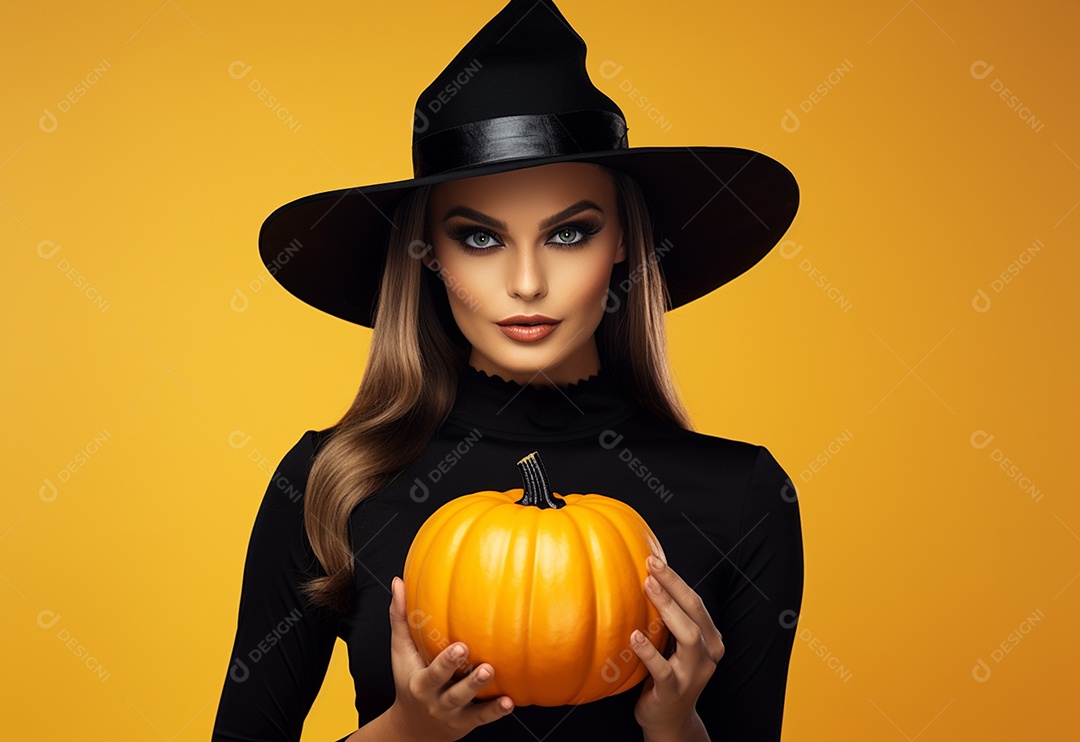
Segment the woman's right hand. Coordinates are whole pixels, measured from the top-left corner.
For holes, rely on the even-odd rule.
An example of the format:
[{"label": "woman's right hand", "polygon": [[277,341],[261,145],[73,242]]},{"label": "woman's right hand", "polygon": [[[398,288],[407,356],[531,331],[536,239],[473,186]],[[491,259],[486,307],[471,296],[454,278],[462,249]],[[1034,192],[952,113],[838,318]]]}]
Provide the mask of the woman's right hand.
[{"label": "woman's right hand", "polygon": [[462,679],[454,678],[455,669],[467,666],[468,648],[463,642],[456,642],[445,647],[433,660],[430,665],[426,665],[412,638],[406,616],[403,580],[395,576],[391,586],[392,598],[390,608],[392,668],[396,689],[396,699],[389,712],[394,718],[394,727],[405,739],[453,742],[459,739],[476,727],[506,716],[513,708],[513,701],[506,695],[488,701],[472,703],[475,694],[489,684],[494,676],[494,667],[483,662]]}]

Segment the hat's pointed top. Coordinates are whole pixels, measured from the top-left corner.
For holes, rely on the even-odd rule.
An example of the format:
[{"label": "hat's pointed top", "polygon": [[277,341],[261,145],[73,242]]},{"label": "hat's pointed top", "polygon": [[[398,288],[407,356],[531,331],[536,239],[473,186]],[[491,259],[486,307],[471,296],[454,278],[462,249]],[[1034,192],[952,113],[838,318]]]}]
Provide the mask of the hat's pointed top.
[{"label": "hat's pointed top", "polygon": [[554,47],[565,47],[580,52],[584,56],[585,42],[551,0],[511,0],[508,4],[477,33],[463,51],[477,45],[496,47],[507,53],[542,54]]},{"label": "hat's pointed top", "polygon": [[[777,243],[793,220],[799,201],[798,185],[788,169],[760,152],[737,148],[709,146],[629,147],[626,120],[616,103],[592,84],[586,68],[586,44],[551,0],[511,0],[475,34],[417,100],[413,130],[413,179],[315,193],[279,207],[264,221],[259,238],[260,257],[277,281],[300,299],[332,315],[373,328],[389,251],[396,241],[421,237],[389,217],[418,188],[461,178],[480,177],[517,169],[566,162],[586,162],[624,173],[639,185],[654,227],[645,250],[658,261],[670,310],[705,295],[751,268]],[[615,309],[643,299],[640,291],[627,293],[626,260],[611,271]],[[451,316],[445,287],[426,270],[432,299],[445,319]]]},{"label": "hat's pointed top", "polygon": [[414,142],[441,131],[505,116],[560,113],[585,110],[609,111],[626,120],[619,107],[591,82],[585,66],[586,44],[551,0],[511,0],[502,10],[478,31],[430,85],[418,97],[415,110]]}]

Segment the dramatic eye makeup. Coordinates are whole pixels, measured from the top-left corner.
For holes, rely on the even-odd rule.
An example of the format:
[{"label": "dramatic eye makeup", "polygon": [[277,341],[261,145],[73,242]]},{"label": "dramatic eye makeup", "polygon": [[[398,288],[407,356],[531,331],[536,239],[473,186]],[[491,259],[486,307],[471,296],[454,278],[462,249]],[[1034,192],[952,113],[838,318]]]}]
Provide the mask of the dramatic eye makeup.
[{"label": "dramatic eye makeup", "polygon": [[[548,243],[567,249],[582,247],[604,226],[601,222],[587,219],[583,219],[564,224],[553,230],[548,237]],[[462,224],[448,227],[446,234],[458,243],[462,249],[471,252],[484,252],[502,244],[497,234],[490,229],[470,224]]]},{"label": "dramatic eye makeup", "polygon": [[[503,245],[498,232],[507,232],[507,224],[468,207],[458,206],[449,210],[444,218],[444,224],[455,217],[464,217],[473,223],[446,224],[446,235],[457,242],[461,249],[472,254],[490,251],[493,247]],[[538,229],[542,230],[556,225],[548,235],[548,243],[566,249],[582,248],[605,224],[599,217],[583,216],[570,222],[566,220],[582,211],[593,210],[602,213],[602,209],[592,201],[583,200],[539,222]]]}]

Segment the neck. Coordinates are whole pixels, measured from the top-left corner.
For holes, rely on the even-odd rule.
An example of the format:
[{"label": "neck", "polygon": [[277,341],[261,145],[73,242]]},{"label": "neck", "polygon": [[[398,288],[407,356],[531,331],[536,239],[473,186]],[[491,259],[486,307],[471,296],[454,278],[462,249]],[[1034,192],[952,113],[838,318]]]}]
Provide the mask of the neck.
[{"label": "neck", "polygon": [[565,386],[549,385],[542,386],[522,385],[468,365],[462,370],[454,406],[446,422],[462,432],[477,431],[485,436],[517,441],[547,441],[596,438],[602,434],[609,434],[638,409],[633,399],[621,391],[601,368],[596,374]]}]

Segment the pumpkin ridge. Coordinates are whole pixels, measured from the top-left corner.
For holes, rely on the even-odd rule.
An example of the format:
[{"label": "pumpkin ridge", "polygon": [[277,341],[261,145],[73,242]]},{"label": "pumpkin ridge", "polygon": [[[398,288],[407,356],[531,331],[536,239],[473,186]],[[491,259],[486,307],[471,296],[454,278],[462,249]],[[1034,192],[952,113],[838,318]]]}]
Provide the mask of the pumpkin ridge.
[{"label": "pumpkin ridge", "polygon": [[[519,511],[521,517],[525,518],[528,526],[528,537],[526,543],[531,546],[526,551],[527,559],[531,559],[531,566],[529,570],[522,569],[521,574],[529,573],[529,577],[525,581],[524,599],[521,604],[524,610],[525,624],[523,631],[524,636],[521,645],[523,653],[521,665],[522,669],[527,671],[530,666],[529,655],[534,617],[533,618],[532,600],[534,589],[534,584],[538,578],[536,573],[538,560],[535,545],[543,510],[530,508],[524,508]],[[527,700],[528,705],[535,703],[535,698],[531,690]],[[519,702],[517,698],[512,698],[516,706]]]},{"label": "pumpkin ridge", "polygon": [[[447,549],[443,548],[443,543],[448,544],[454,540],[455,528],[441,528],[426,536],[423,562],[418,567],[415,580],[417,598],[424,594],[425,598],[433,593],[424,590],[424,576],[433,572],[440,572],[442,566],[435,555],[446,553]],[[437,591],[439,606],[430,605],[427,611],[433,616],[444,616],[446,621],[446,647],[454,641],[452,630],[453,612],[449,609],[454,594],[451,589]],[[456,503],[446,515],[447,522],[454,524],[467,512],[489,504],[487,502],[467,501],[458,499],[450,501]],[[455,574],[457,551],[455,551],[453,560],[449,570],[449,580],[452,581]],[[439,647],[432,656],[424,658],[429,665],[443,647]],[[468,526],[459,541],[464,540],[472,526]],[[426,569],[430,560],[432,569]],[[428,651],[422,651],[422,655],[426,655]],[[473,520],[468,517],[467,522]]]},{"label": "pumpkin ridge", "polygon": [[[507,556],[508,548],[505,544],[500,559],[500,570],[495,580],[487,580],[488,584],[493,586],[494,613],[489,613],[483,632],[484,636],[500,636],[501,602],[499,598],[503,591],[507,570]],[[506,507],[513,504],[513,498],[500,498],[490,508],[476,517],[474,527],[479,526],[481,521],[489,520],[485,525],[485,530],[493,527],[499,531],[502,520],[507,512]],[[494,698],[507,693],[505,684],[507,675],[505,665],[501,678],[495,662],[485,658],[494,668],[495,678],[477,696],[482,700]],[[489,599],[485,604],[489,606],[493,603]],[[507,539],[506,544],[512,543],[512,539]]]},{"label": "pumpkin ridge", "polygon": [[[579,517],[588,522],[590,517],[588,508],[580,510],[576,508],[572,511],[568,511],[570,521],[582,545],[582,551],[586,556],[586,565],[579,565],[584,567],[583,572],[588,575],[593,605],[592,614],[592,619],[588,622],[591,628],[589,632],[589,651],[581,653],[589,658],[589,662],[584,666],[591,669],[596,667],[597,633],[596,627],[599,622],[599,616],[598,593],[594,565],[592,544],[589,538],[584,533],[583,524],[578,522]],[[589,670],[580,673],[578,685],[573,703],[580,703],[582,698],[584,689],[591,681]],[[592,529],[589,523],[590,533]]]},{"label": "pumpkin ridge", "polygon": [[[636,627],[645,630],[654,647],[668,638],[668,630],[641,584],[648,572],[642,562],[650,553],[664,554],[647,521],[627,502],[607,495],[567,493],[558,504],[572,507],[561,516],[544,511],[562,509],[553,503],[541,508],[538,488],[559,497],[550,487],[536,451],[518,462],[525,488],[499,492],[487,490],[452,498],[427,519],[413,538],[409,594],[415,597],[410,607],[423,622],[409,621],[428,662],[454,640],[470,643],[470,666],[454,668],[455,681],[482,662],[491,663],[499,677],[475,695],[478,701],[508,695],[517,706],[579,705],[625,692],[649,675],[647,667],[629,648],[629,632]],[[531,487],[536,503],[517,501]]]},{"label": "pumpkin ridge", "polygon": [[[432,546],[438,533],[424,534],[423,548],[420,552],[421,559],[410,572],[409,579],[406,583],[409,592],[413,593],[413,610],[417,609],[416,602],[423,602],[423,593],[424,577],[428,563],[434,552]],[[422,626],[414,626],[407,613],[407,619],[412,630],[414,640],[425,663],[430,664],[435,656],[430,656],[426,645],[420,638],[422,634]]]},{"label": "pumpkin ridge", "polygon": [[[581,504],[587,505],[590,510],[609,523],[614,530],[619,534],[619,538],[614,539],[634,574],[639,574],[634,555],[627,541],[628,524],[625,518],[626,512],[617,505],[613,506],[607,500],[621,504],[618,500],[604,496],[600,496],[604,499],[583,500]],[[637,672],[637,667],[644,667],[639,658],[633,665],[634,670],[627,673],[627,677],[611,695],[617,694],[628,688],[627,684]],[[641,622],[645,625],[647,634],[648,622],[648,605],[643,605],[643,614],[639,613],[631,619],[634,623]],[[634,586],[642,592],[645,603],[649,603],[649,598],[643,591],[642,577]],[[612,512],[624,517],[611,517]],[[631,512],[640,519],[635,510]],[[627,645],[629,648],[629,640],[627,636]]]},{"label": "pumpkin ridge", "polygon": [[[460,547],[468,542],[471,533],[491,509],[488,503],[483,501],[469,501],[457,510],[452,516],[454,520],[461,519],[465,520],[466,525],[458,540],[459,548],[450,556],[446,571],[448,576],[446,589],[439,594],[445,595],[446,604],[443,608],[443,615],[446,616],[447,642],[453,643],[458,635],[455,621],[458,617],[458,611],[450,609],[450,602],[460,597],[455,590],[455,581],[459,581],[462,570],[457,566],[461,551]],[[470,663],[475,661],[472,645],[467,641],[470,652],[469,659]],[[465,512],[469,512],[469,517],[464,517]],[[475,514],[468,511],[480,511]],[[436,552],[432,548],[429,553]],[[486,508],[481,512],[481,506]]]},{"label": "pumpkin ridge", "polygon": [[[591,510],[603,513],[608,520],[613,520],[609,513],[614,513],[618,515],[620,521],[624,523],[628,520],[632,521],[640,533],[650,545],[657,546],[659,545],[655,538],[655,533],[650,535],[651,529],[638,512],[628,504],[620,500],[603,495],[599,495],[586,502]],[[620,528],[620,534],[625,537],[624,529]]]}]

